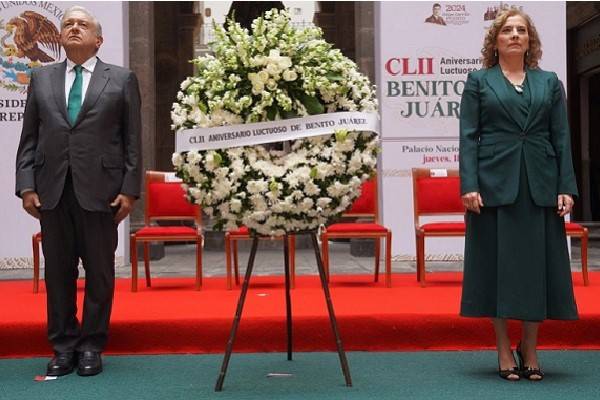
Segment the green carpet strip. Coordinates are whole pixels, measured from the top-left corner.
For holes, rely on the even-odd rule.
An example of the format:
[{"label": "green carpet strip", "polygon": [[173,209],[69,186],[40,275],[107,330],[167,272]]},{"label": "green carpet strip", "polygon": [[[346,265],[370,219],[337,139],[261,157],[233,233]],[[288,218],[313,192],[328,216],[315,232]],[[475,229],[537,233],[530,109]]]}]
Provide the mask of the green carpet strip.
[{"label": "green carpet strip", "polygon": [[348,353],[354,387],[345,387],[336,353],[296,353],[294,361],[288,362],[282,353],[252,354],[233,354],[223,393],[215,393],[213,389],[223,355],[112,356],[104,357],[105,372],[95,377],[83,378],[73,374],[52,381],[34,382],[34,376],[43,373],[47,359],[0,359],[0,399],[14,400],[23,399],[65,400],[96,399],[285,399],[318,399],[322,400],[345,399],[487,399],[538,399],[583,400],[600,398],[600,387],[597,370],[600,360],[600,351],[544,351],[539,353],[547,378],[542,382],[506,382],[496,376],[496,352],[482,351],[478,352],[424,352],[394,353],[356,352]]}]

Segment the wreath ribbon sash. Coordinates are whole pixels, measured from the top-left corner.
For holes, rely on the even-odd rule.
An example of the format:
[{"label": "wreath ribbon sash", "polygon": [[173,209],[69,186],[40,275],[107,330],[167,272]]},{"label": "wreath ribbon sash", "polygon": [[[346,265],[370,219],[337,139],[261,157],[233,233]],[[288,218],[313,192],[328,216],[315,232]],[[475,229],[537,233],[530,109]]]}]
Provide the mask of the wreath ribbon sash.
[{"label": "wreath ribbon sash", "polygon": [[289,119],[256,123],[231,125],[207,128],[183,129],[179,130],[176,135],[175,152],[183,152],[195,150],[206,150],[248,146],[299,139],[309,137],[330,134],[337,130],[358,131],[368,131],[379,134],[380,126],[378,114],[362,112],[336,112]]}]

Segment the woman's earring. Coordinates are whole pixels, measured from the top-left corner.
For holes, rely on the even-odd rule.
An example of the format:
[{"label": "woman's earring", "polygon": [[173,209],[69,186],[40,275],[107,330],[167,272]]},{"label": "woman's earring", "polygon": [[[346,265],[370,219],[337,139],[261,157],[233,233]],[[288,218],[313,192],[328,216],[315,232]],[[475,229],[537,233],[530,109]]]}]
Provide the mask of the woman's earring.
[{"label": "woman's earring", "polygon": [[498,57],[498,53],[496,48],[494,51],[494,57],[497,58]]}]

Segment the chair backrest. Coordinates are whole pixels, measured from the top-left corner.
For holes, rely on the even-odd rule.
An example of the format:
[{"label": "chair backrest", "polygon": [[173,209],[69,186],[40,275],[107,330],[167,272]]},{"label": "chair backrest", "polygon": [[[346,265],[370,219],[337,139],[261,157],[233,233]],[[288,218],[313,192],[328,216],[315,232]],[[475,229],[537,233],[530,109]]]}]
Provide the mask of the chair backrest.
[{"label": "chair backrest", "polygon": [[171,181],[166,178],[173,175],[172,173],[156,171],[146,171],[145,178],[145,222],[147,226],[154,220],[193,220],[199,228],[201,225],[201,209],[199,205],[192,204],[186,199],[185,194],[180,181]]},{"label": "chair backrest", "polygon": [[413,203],[415,226],[419,226],[419,217],[423,215],[441,215],[464,214],[465,210],[461,200],[459,171],[450,169],[447,170],[419,168],[412,168],[413,192]]},{"label": "chair backrest", "polygon": [[378,224],[378,194],[377,177],[375,176],[361,184],[361,195],[355,199],[351,206],[347,211],[343,213],[343,217],[362,218],[371,218]]}]

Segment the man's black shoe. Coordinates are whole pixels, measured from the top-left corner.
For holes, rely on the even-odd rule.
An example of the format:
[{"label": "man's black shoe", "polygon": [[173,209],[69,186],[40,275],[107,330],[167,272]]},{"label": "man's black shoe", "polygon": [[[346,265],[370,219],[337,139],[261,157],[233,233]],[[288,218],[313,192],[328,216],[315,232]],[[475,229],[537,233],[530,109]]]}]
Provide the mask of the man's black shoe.
[{"label": "man's black shoe", "polygon": [[46,376],[61,376],[69,374],[73,371],[76,364],[76,357],[74,352],[68,352],[62,353],[56,352],[54,357],[50,361],[47,366]]},{"label": "man's black shoe", "polygon": [[102,361],[100,352],[86,351],[79,353],[79,361],[77,373],[81,376],[91,376],[99,374],[102,370]]}]

